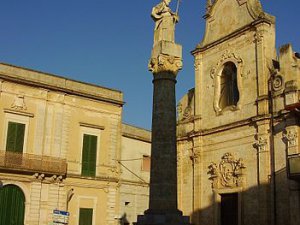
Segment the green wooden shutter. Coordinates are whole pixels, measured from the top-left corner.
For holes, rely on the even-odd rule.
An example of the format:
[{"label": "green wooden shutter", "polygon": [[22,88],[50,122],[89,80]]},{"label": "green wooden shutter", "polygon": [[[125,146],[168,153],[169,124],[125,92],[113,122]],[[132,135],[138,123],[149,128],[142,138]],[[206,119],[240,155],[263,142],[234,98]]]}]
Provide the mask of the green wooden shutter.
[{"label": "green wooden shutter", "polygon": [[92,135],[84,134],[83,139],[82,159],[82,176],[96,177],[95,176],[96,172],[96,168],[97,148],[97,136]]},{"label": "green wooden shutter", "polygon": [[7,185],[0,189],[0,225],[24,225],[25,203],[25,197],[21,189],[18,187],[14,185]]},{"label": "green wooden shutter", "polygon": [[80,208],[79,219],[79,225],[93,225],[92,220],[93,222],[93,209],[91,208]]},{"label": "green wooden shutter", "polygon": [[8,122],[7,138],[6,145],[6,150],[9,151],[13,152],[22,153],[23,151],[24,140],[25,130],[25,124],[18,123],[14,122]]}]

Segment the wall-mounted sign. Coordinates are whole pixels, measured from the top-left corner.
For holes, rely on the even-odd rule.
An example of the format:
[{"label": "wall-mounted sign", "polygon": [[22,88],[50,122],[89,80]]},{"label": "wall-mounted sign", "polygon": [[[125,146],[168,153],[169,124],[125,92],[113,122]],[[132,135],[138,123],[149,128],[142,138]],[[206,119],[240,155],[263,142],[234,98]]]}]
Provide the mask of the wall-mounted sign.
[{"label": "wall-mounted sign", "polygon": [[66,211],[57,210],[53,210],[53,225],[63,225],[61,224],[67,225],[69,222],[69,217],[70,213]]}]

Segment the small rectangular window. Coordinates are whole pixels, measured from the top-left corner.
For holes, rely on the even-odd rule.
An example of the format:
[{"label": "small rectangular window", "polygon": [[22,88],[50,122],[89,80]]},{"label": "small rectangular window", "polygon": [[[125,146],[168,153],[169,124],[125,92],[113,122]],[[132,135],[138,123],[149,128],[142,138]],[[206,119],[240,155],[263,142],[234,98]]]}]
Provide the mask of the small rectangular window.
[{"label": "small rectangular window", "polygon": [[25,124],[14,122],[9,121],[8,124],[7,134],[6,145],[6,151],[8,151],[18,153],[23,153],[24,140],[25,132]]},{"label": "small rectangular window", "polygon": [[91,208],[80,208],[79,217],[79,225],[93,225],[93,209]]},{"label": "small rectangular window", "polygon": [[96,169],[97,149],[97,136],[94,135],[84,134],[83,137],[82,157],[82,170],[81,175],[87,177],[95,177],[96,173]]},{"label": "small rectangular window", "polygon": [[142,167],[142,171],[149,172],[150,172],[151,162],[151,157],[146,155],[143,155]]}]

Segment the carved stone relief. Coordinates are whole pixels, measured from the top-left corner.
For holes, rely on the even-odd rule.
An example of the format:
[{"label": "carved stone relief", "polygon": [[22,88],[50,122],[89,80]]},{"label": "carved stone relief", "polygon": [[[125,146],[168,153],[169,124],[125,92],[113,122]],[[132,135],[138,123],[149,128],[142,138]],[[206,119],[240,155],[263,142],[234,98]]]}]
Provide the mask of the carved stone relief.
[{"label": "carved stone relief", "polygon": [[196,59],[194,63],[194,67],[195,71],[198,71],[200,68],[201,63],[199,59]]},{"label": "carved stone relief", "polygon": [[162,72],[169,71],[175,74],[177,74],[179,70],[181,70],[183,65],[182,60],[181,58],[167,55],[160,54],[157,58],[151,58],[149,63],[148,66],[149,70],[153,73],[157,73]]},{"label": "carved stone relief", "polygon": [[287,141],[288,147],[293,147],[297,145],[297,140],[298,136],[297,132],[293,130],[289,130],[289,131],[286,132],[288,133],[283,134],[283,138]]},{"label": "carved stone relief", "polygon": [[257,141],[254,143],[254,147],[258,149],[257,150],[260,152],[262,152],[266,151],[266,149],[267,143],[268,143],[266,138],[260,137],[259,137]]},{"label": "carved stone relief", "polygon": [[277,92],[283,90],[284,86],[284,79],[279,73],[278,69],[274,69],[276,70],[272,71],[273,75],[274,73],[273,78],[272,87],[273,91]]},{"label": "carved stone relief", "polygon": [[16,95],[12,104],[11,103],[11,108],[17,110],[27,110],[26,103],[25,105],[24,95]]},{"label": "carved stone relief", "polygon": [[264,35],[263,37],[264,32],[261,30],[260,30],[256,32],[254,36],[254,42],[259,43],[261,43],[263,40]]},{"label": "carved stone relief", "polygon": [[244,166],[243,159],[235,159],[233,155],[230,153],[225,153],[222,157],[220,162],[216,163],[212,162],[208,167],[209,171],[208,170],[208,174],[210,174],[210,178],[209,178],[212,182],[212,188],[228,188],[241,187],[243,184],[243,179],[244,171],[243,171],[246,167]]}]

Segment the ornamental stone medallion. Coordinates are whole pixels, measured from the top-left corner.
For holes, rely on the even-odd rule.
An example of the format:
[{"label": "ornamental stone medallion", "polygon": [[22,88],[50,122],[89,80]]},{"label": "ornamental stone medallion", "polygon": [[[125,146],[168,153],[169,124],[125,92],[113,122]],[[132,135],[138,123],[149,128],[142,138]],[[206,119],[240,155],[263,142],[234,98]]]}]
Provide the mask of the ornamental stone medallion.
[{"label": "ornamental stone medallion", "polygon": [[24,96],[25,95],[16,95],[12,104],[11,103],[11,108],[17,110],[27,110],[27,107],[25,103]]},{"label": "ornamental stone medallion", "polygon": [[222,157],[220,162],[216,163],[212,162],[208,167],[209,171],[208,170],[208,174],[210,174],[210,178],[209,178],[212,182],[212,188],[214,189],[229,188],[241,187],[243,183],[244,170],[246,167],[244,166],[243,159],[235,159],[233,155],[230,153],[225,153]]}]

